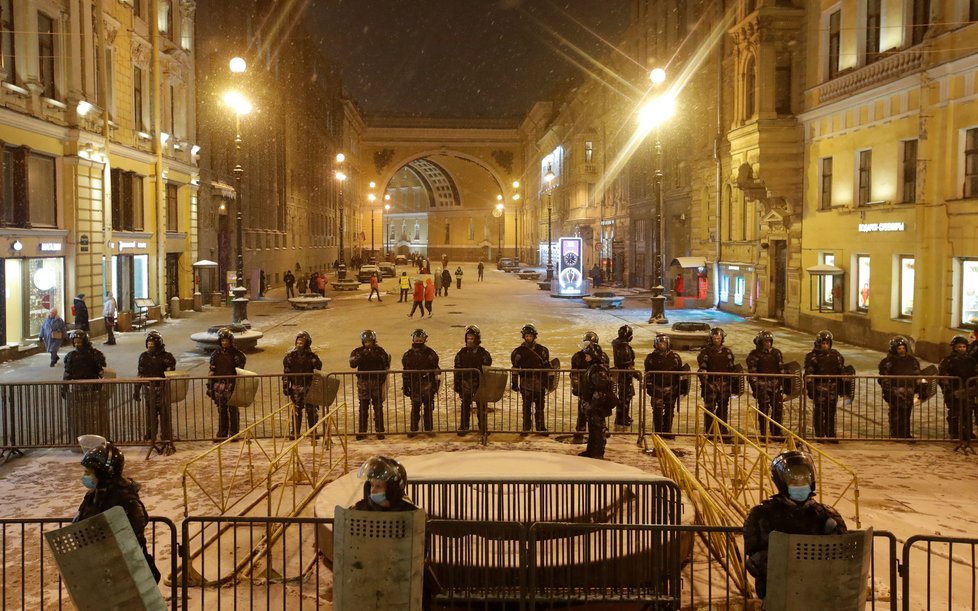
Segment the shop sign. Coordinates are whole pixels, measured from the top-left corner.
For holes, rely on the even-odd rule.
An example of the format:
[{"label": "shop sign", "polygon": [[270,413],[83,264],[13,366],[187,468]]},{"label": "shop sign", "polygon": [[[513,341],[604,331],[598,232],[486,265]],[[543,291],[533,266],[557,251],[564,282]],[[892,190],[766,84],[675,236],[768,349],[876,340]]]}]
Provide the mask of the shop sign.
[{"label": "shop sign", "polygon": [[58,243],[45,242],[41,242],[38,249],[42,252],[60,252],[62,249],[62,244]]},{"label": "shop sign", "polygon": [[902,222],[889,222],[885,223],[860,223],[858,226],[858,232],[864,233],[877,232],[903,232],[905,229],[905,224]]},{"label": "shop sign", "polygon": [[144,249],[148,246],[146,242],[127,241],[119,241],[119,250],[122,251],[126,249]]}]

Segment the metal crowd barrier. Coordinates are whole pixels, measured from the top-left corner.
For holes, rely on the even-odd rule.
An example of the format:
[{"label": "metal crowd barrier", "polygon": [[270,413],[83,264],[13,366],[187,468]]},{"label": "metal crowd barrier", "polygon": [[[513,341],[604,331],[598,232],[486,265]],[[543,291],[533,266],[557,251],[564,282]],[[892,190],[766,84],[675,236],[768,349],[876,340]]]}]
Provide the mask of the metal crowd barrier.
[{"label": "metal crowd barrier", "polygon": [[[0,537],[3,547],[0,557],[2,564],[0,568],[0,610],[15,609],[52,609],[73,608],[53,555],[44,538],[44,533],[59,529],[71,523],[71,518],[0,518]],[[168,577],[176,574],[179,554],[175,524],[166,517],[150,517],[145,533],[148,551],[154,556],[157,567],[163,575],[159,586],[171,610],[176,611],[178,598],[177,583]]]},{"label": "metal crowd barrier", "polygon": [[978,609],[978,538],[946,537],[927,535],[914,535],[907,540],[903,547],[901,568],[903,609],[940,610]]}]

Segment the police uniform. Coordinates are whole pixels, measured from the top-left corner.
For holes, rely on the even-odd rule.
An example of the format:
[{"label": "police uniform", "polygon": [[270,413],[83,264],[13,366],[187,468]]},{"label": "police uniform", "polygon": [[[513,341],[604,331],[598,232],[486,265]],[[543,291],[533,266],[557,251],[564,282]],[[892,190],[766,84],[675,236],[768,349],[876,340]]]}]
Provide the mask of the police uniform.
[{"label": "police uniform", "polygon": [[[459,433],[464,433],[470,429],[471,405],[480,385],[480,374],[472,371],[455,371],[453,385],[455,391],[462,399]],[[466,346],[459,350],[454,359],[454,366],[455,370],[464,369],[473,369],[481,371],[481,368],[492,365],[492,358],[490,353],[480,345],[471,347]],[[477,418],[480,432],[485,433],[487,429],[487,403],[479,402],[476,407]]]},{"label": "police uniform", "polygon": [[349,360],[350,366],[358,370],[357,379],[357,389],[359,405],[358,424],[358,433],[366,433],[370,407],[372,404],[374,412],[374,430],[380,438],[385,429],[383,404],[384,400],[383,386],[386,381],[391,360],[390,355],[381,347],[376,344],[372,346],[359,346],[351,352]]},{"label": "police uniform", "polygon": [[[940,361],[939,368],[939,376],[953,376],[957,380],[939,380],[943,393],[944,402],[947,412],[948,434],[952,439],[965,438],[973,438],[975,433],[971,430],[962,430],[960,424],[973,423],[976,409],[974,396],[969,396],[969,390],[968,381],[978,375],[978,361],[967,353],[963,354],[953,353]],[[972,418],[967,418],[969,411]],[[967,434],[962,437],[962,432]]]},{"label": "police uniform", "polygon": [[[581,396],[580,391],[581,380],[584,373],[591,364],[586,357],[583,349],[576,352],[571,359],[571,370],[570,374],[571,388],[572,395],[578,398],[578,402],[577,418],[575,428],[576,432],[581,433],[587,430],[587,415],[585,402]],[[607,354],[601,350],[599,360],[607,365],[609,362]]]},{"label": "police uniform", "polygon": [[[286,375],[283,379],[283,393],[291,398],[293,405],[293,425],[292,432],[293,436],[298,436],[301,430],[303,410],[306,413],[307,427],[312,428],[317,420],[317,405],[306,403],[305,398],[313,380],[312,375]],[[320,357],[307,346],[290,348],[283,359],[284,374],[310,374],[314,371],[323,369]]]},{"label": "police uniform", "polygon": [[[768,415],[776,424],[781,424],[783,416],[783,379],[779,377],[765,377],[750,378],[750,385],[757,403],[758,410],[763,414]],[[746,359],[748,373],[777,374],[783,373],[783,356],[780,350],[773,347],[767,348],[762,345],[750,352]],[[766,435],[768,420],[759,414],[758,419],[758,430],[761,435]],[[776,434],[782,434],[781,428],[773,425],[771,433]]]},{"label": "police uniform", "polygon": [[[207,395],[211,397],[218,409],[219,421],[219,428],[216,436],[218,440],[233,436],[240,431],[240,415],[238,407],[228,406],[228,402],[233,394],[236,383],[236,378],[226,378],[224,379],[209,379],[207,385]],[[246,356],[232,344],[227,347],[220,347],[211,354],[209,368],[210,376],[236,376],[236,369],[245,367],[246,361]]]},{"label": "police uniform", "polygon": [[[729,401],[732,394],[731,388],[732,376],[702,376],[701,381],[701,393],[705,403],[706,411],[704,418],[704,429],[708,434],[712,428],[714,420],[714,415],[726,423],[728,416]],[[724,345],[717,346],[713,344],[711,334],[711,344],[703,348],[700,352],[697,359],[700,372],[734,372],[735,359],[732,351]],[[721,434],[727,435],[728,431],[725,425],[721,427]]]},{"label": "police uniform", "polygon": [[630,405],[635,393],[633,381],[640,376],[634,371],[635,365],[635,354],[628,340],[619,337],[612,341],[612,349],[614,369],[618,371],[616,383],[618,392],[619,404],[616,412],[615,425],[620,426],[629,426],[633,423],[630,414]]},{"label": "police uniform", "polygon": [[[806,380],[806,393],[813,402],[813,411],[812,418],[814,431],[816,437],[836,438],[836,412],[838,400],[840,380],[833,378],[819,378],[811,380]],[[832,347],[827,352],[817,348],[806,354],[804,368],[805,376],[816,375],[842,375],[845,361],[842,355]]]},{"label": "police uniform", "polygon": [[[914,396],[917,391],[917,378],[910,377],[889,379],[882,377],[877,380],[882,389],[883,398],[888,404],[890,431],[890,436],[896,438],[912,438],[911,429],[911,424]],[[920,372],[919,360],[908,354],[901,356],[891,352],[879,362],[879,376],[912,376]]]},{"label": "police uniform", "polygon": [[417,432],[423,409],[423,427],[425,431],[433,431],[433,419],[434,399],[440,385],[439,364],[439,358],[436,352],[425,344],[415,344],[402,355],[402,368],[406,371],[424,371],[424,373],[405,373],[403,392],[411,401],[410,426],[410,431]]},{"label": "police uniform", "polygon": [[606,443],[606,420],[618,404],[618,400],[615,390],[613,377],[607,364],[598,359],[591,364],[582,376],[580,387],[580,395],[586,411],[588,437],[586,450],[579,455],[593,458],[604,458]]},{"label": "police uniform", "polygon": [[[522,431],[529,432],[531,428],[531,409],[536,408],[533,413],[536,430],[540,432],[547,432],[545,421],[545,399],[547,388],[547,379],[548,373],[544,371],[513,371],[514,390],[521,392],[522,402]],[[529,344],[524,341],[511,354],[511,361],[513,369],[520,370],[532,370],[551,369],[549,351],[546,347],[536,342]]]},{"label": "police uniform", "polygon": [[658,433],[672,434],[674,406],[680,397],[682,376],[656,373],[649,376],[648,372],[683,371],[683,363],[680,355],[670,349],[665,351],[654,350],[645,358],[644,367],[646,373],[645,382],[645,388],[652,401],[653,430]]},{"label": "police uniform", "polygon": [[[158,426],[161,440],[165,442],[173,440],[170,403],[164,392],[165,386],[162,382],[151,382],[136,390],[137,396],[141,393],[141,397],[145,402],[145,407],[147,426],[145,440],[155,441]],[[148,337],[146,341],[158,341],[155,351],[146,350],[138,357],[137,374],[139,378],[147,378],[164,379],[166,371],[173,371],[176,367],[176,359],[172,354],[165,350],[165,346],[161,340],[152,340]]]}]

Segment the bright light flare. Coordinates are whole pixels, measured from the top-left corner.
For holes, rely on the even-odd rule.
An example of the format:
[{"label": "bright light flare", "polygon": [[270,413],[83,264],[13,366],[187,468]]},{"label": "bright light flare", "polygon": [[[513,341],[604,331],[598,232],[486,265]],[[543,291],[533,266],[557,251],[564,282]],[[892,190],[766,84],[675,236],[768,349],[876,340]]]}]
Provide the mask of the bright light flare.
[{"label": "bright light flare", "polygon": [[368,201],[373,202],[376,200],[376,196],[372,193],[369,193],[367,197]]},{"label": "bright light flare", "polygon": [[339,163],[343,163],[345,160],[345,154],[341,153],[338,153],[335,158],[336,162]]},{"label": "bright light flare", "polygon": [[345,181],[347,177],[346,174],[341,171],[336,171],[335,174],[335,178],[340,181]]},{"label": "bright light flare", "polygon": [[650,75],[650,79],[653,84],[656,85],[662,84],[665,80],[666,76],[664,69],[660,68],[656,68],[651,71]]},{"label": "bright light flare", "polygon": [[675,114],[676,106],[676,98],[670,91],[660,96],[653,98],[642,107],[638,116],[640,129],[645,133],[661,125],[667,121]]},{"label": "bright light flare", "polygon": [[244,95],[237,91],[229,91],[224,94],[223,99],[226,105],[230,107],[236,114],[240,116],[249,114],[253,108],[251,103]]},{"label": "bright light flare", "polygon": [[246,62],[243,58],[239,57],[233,57],[229,62],[229,68],[231,72],[236,73],[242,73],[246,71],[247,66]]}]

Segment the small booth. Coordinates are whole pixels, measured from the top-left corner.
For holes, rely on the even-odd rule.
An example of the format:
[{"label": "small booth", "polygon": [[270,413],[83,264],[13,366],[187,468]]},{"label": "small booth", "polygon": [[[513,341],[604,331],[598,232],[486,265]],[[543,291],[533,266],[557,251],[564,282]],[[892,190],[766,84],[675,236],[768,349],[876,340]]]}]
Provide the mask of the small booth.
[{"label": "small booth", "polygon": [[671,294],[677,307],[688,307],[698,305],[691,300],[707,300],[708,287],[707,264],[705,258],[701,256],[674,257],[670,265],[670,273],[672,280]]},{"label": "small booth", "polygon": [[[220,294],[213,290],[218,286],[217,270],[219,265],[216,262],[208,260],[200,260],[192,264],[194,271],[194,284],[195,288],[193,300],[193,307],[194,311],[202,311],[202,307],[204,302],[204,294],[212,293],[210,301],[212,305],[220,305]],[[209,274],[208,282],[202,284],[202,277],[205,271]],[[202,293],[202,286],[206,289],[211,289]],[[217,295],[215,299],[213,294]]]},{"label": "small booth", "polygon": [[842,313],[844,308],[843,289],[845,270],[832,264],[824,263],[806,268],[810,276],[810,307],[811,311]]}]

